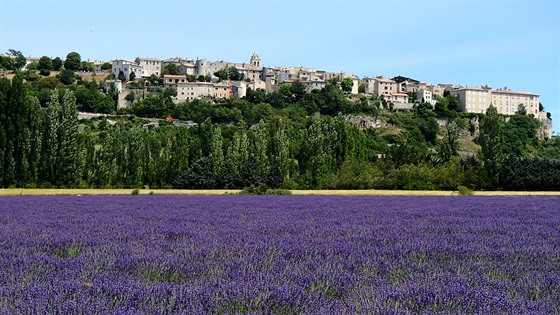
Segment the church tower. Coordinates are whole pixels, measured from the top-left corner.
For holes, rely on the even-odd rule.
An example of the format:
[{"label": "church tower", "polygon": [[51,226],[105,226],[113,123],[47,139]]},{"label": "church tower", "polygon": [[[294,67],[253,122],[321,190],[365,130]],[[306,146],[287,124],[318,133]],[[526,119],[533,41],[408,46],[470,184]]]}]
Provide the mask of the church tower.
[{"label": "church tower", "polygon": [[258,56],[256,52],[255,52],[252,56],[250,60],[250,64],[254,67],[261,67],[261,60],[259,56]]}]

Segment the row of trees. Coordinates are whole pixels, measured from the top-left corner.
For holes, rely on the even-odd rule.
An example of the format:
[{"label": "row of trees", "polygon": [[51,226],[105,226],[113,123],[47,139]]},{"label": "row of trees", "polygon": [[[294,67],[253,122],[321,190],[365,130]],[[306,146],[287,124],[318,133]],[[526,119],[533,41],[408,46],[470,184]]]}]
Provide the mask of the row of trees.
[{"label": "row of trees", "polygon": [[[459,156],[459,135],[469,128],[464,118],[458,117],[451,121],[444,132],[439,131],[436,109],[425,103],[420,104],[410,113],[392,114],[388,120],[401,131],[393,134],[374,129],[361,129],[347,122],[343,113],[364,112],[383,114],[375,98],[348,99],[338,84],[331,83],[325,89],[308,93],[296,83],[269,94],[262,91],[249,91],[247,99],[238,99],[219,104],[198,101],[176,105],[172,104],[170,90],[157,93],[131,108],[138,114],[163,116],[171,114],[197,122],[196,128],[176,127],[171,123],[161,122],[159,128],[143,127],[143,120],[132,116],[121,116],[114,125],[106,120],[78,122],[77,106],[99,106],[104,103],[113,104],[114,100],[109,95],[98,94],[99,86],[94,82],[84,82],[80,85],[63,85],[54,78],[45,78],[25,84],[21,73],[11,80],[0,78],[0,186],[87,187],[131,187],[238,188],[263,184],[277,188],[455,189],[460,185],[475,189],[558,189],[560,143],[556,140],[544,142],[538,140],[535,132],[539,122],[529,115],[514,115],[506,121],[491,107],[486,115],[482,115],[477,143],[482,147],[478,156]],[[44,103],[39,100],[37,85],[49,83],[45,79],[54,80],[46,89],[48,98]]]}]

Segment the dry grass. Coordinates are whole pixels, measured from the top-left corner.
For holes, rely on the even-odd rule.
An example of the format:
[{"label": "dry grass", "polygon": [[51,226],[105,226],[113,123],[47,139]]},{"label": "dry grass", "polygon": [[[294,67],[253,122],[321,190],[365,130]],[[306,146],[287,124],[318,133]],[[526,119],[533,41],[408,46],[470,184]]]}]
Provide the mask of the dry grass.
[{"label": "dry grass", "polygon": [[[411,190],[296,190],[292,191],[292,195],[329,195],[352,196],[459,196],[458,191],[443,191]],[[473,196],[560,196],[560,192],[553,192],[523,191],[474,191]]]},{"label": "dry grass", "polygon": [[[312,195],[335,196],[459,196],[458,191],[420,191],[398,190],[293,190],[292,195]],[[132,195],[132,189],[0,189],[0,196],[16,196],[23,195],[27,196],[64,195]],[[164,189],[160,190],[140,189],[139,194],[146,195],[152,193],[156,195],[213,195],[236,194],[241,190],[180,190]],[[476,191],[472,193],[476,196],[560,196],[560,191],[550,192],[532,192],[518,191],[514,192],[508,191]]]},{"label": "dry grass", "polygon": [[[133,190],[134,189],[0,189],[0,196],[11,196],[26,195],[30,196],[35,195],[111,195],[131,195]],[[239,192],[239,190],[181,190],[163,189],[159,190],[157,189],[152,190],[148,189],[140,189],[139,194],[147,195],[151,193],[161,195],[222,195],[228,193],[230,194]]]}]

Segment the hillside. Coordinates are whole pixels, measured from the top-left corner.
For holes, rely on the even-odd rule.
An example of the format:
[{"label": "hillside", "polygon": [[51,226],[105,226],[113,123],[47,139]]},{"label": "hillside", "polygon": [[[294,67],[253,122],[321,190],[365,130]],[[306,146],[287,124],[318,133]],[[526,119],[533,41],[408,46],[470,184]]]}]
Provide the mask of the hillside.
[{"label": "hillside", "polygon": [[118,188],[146,187],[153,188],[234,189],[254,186],[289,189],[382,189],[437,190],[476,189],[557,190],[560,176],[560,143],[559,139],[539,140],[540,121],[523,113],[507,117],[499,116],[495,110],[488,114],[464,114],[449,106],[454,96],[435,104],[419,103],[409,110],[396,110],[376,97],[367,95],[348,96],[334,80],[324,88],[309,93],[290,84],[273,93],[248,90],[247,97],[224,100],[198,100],[173,103],[174,89],[149,88],[142,98],[130,100],[131,105],[114,115],[78,120],[77,111],[106,111],[115,107],[116,93],[111,89],[102,90],[104,84],[86,80],[66,85],[52,76],[24,82],[22,76],[15,76],[12,80],[0,79],[0,112],[0,142],[1,157],[0,182],[3,187]]}]

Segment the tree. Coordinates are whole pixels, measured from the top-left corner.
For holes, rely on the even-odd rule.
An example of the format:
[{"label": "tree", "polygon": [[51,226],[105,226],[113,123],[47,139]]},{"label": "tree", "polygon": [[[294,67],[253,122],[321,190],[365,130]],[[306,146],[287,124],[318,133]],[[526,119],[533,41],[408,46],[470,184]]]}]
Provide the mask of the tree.
[{"label": "tree", "polygon": [[3,68],[7,70],[17,70],[21,69],[25,66],[26,62],[26,58],[23,56],[22,52],[17,50],[12,49],[8,49],[10,50],[5,54],[11,57],[6,57],[2,56],[2,59],[0,63],[0,68]]},{"label": "tree", "polygon": [[256,126],[255,130],[254,151],[255,170],[257,176],[258,184],[263,184],[266,180],[268,176],[269,172],[269,167],[270,161],[267,154],[269,138],[267,125],[262,119]]},{"label": "tree", "polygon": [[179,67],[175,64],[171,63],[167,65],[166,65],[163,71],[161,72],[165,75],[176,75],[180,74]]},{"label": "tree", "polygon": [[21,54],[19,54],[16,58],[14,64],[15,70],[17,70],[21,69],[25,66],[26,62],[27,62],[25,57]]},{"label": "tree", "polygon": [[118,75],[117,78],[119,80],[123,82],[127,81],[126,80],[126,77],[123,71],[121,70],[120,70]]},{"label": "tree", "polygon": [[366,87],[365,83],[360,83],[358,88],[358,92],[361,93],[365,93],[366,91]]},{"label": "tree", "polygon": [[213,174],[217,175],[222,166],[224,161],[223,146],[223,138],[221,130],[219,126],[212,127],[212,135],[210,143],[209,142],[210,148],[209,161],[211,168]]},{"label": "tree", "polygon": [[291,85],[291,92],[293,96],[295,102],[297,102],[303,99],[307,93],[307,91],[305,85],[298,80],[295,80]]},{"label": "tree", "polygon": [[27,63],[26,68],[28,70],[37,70],[39,65],[39,63],[37,62],[32,62],[28,64]]},{"label": "tree", "polygon": [[57,57],[52,60],[52,67],[54,71],[60,71],[63,65],[63,62],[60,57]]},{"label": "tree", "polygon": [[71,52],[66,56],[66,60],[64,62],[64,68],[68,70],[76,71],[80,70],[81,62],[81,55],[76,52]]},{"label": "tree", "polygon": [[487,175],[493,186],[493,189],[497,187],[499,178],[498,178],[504,158],[503,150],[504,150],[504,124],[495,107],[491,105],[487,110],[486,115],[480,122],[480,132],[477,140],[481,147],[481,152],[482,158]]},{"label": "tree", "polygon": [[134,71],[132,71],[129,76],[129,80],[132,81],[134,81],[136,77],[136,75]]},{"label": "tree", "polygon": [[39,61],[37,68],[40,72],[41,75],[48,76],[53,68],[52,59],[46,56],[42,56]]},{"label": "tree", "polygon": [[93,72],[94,70],[94,69],[93,65],[89,62],[85,61],[81,61],[80,64],[80,70],[82,71],[89,72]]},{"label": "tree", "polygon": [[233,67],[228,68],[229,79],[235,81],[240,81],[244,79],[244,74],[240,73],[238,69],[237,68],[233,66]]},{"label": "tree", "polygon": [[228,72],[224,69],[220,69],[213,74],[221,81],[227,80],[229,77],[229,76]]},{"label": "tree", "polygon": [[101,70],[103,71],[107,70],[111,70],[112,68],[112,67],[111,63],[106,62],[101,65]]},{"label": "tree", "polygon": [[14,70],[14,59],[6,56],[0,56],[0,69],[10,70]]},{"label": "tree", "polygon": [[344,78],[341,82],[341,88],[345,93],[349,94],[352,90],[354,82],[353,81],[351,78]]},{"label": "tree", "polygon": [[75,78],[75,75],[73,71],[72,70],[64,69],[58,74],[59,81],[64,84],[66,85],[70,85],[74,82]]},{"label": "tree", "polygon": [[451,160],[452,157],[457,155],[459,146],[459,128],[456,122],[452,121],[447,127],[447,131],[440,145],[439,152],[439,157],[441,162],[445,163]]}]

